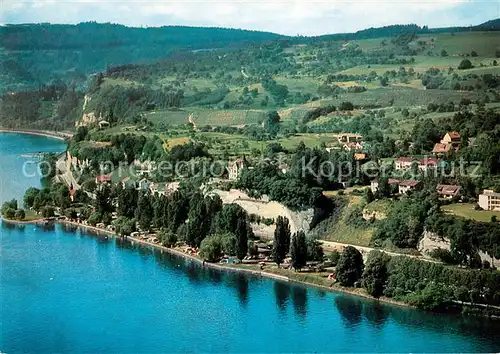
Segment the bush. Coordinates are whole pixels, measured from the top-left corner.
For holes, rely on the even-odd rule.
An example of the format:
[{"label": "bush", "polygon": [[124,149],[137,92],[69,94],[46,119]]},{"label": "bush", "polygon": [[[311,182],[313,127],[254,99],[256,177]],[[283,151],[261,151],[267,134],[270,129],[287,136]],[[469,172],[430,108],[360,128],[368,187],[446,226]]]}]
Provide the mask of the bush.
[{"label": "bush", "polygon": [[26,215],[25,216],[25,211],[23,209],[19,209],[15,211],[15,218],[19,220],[23,220],[24,219]]},{"label": "bush", "polygon": [[55,215],[54,208],[50,206],[47,206],[42,209],[42,215],[44,218],[48,218],[56,216]]},{"label": "bush", "polygon": [[333,250],[328,257],[330,262],[331,262],[333,266],[337,266],[340,257],[340,253],[337,250]]},{"label": "bush", "polygon": [[464,70],[469,69],[473,67],[471,61],[468,59],[463,59],[460,63],[458,67],[459,70]]},{"label": "bush", "polygon": [[429,256],[433,258],[441,261],[448,264],[455,264],[457,263],[451,252],[449,250],[440,248],[435,248],[437,249],[434,249],[429,252]]},{"label": "bush", "polygon": [[222,238],[218,235],[211,235],[202,240],[199,252],[199,256],[204,260],[210,262],[216,262],[222,257],[223,253]]}]

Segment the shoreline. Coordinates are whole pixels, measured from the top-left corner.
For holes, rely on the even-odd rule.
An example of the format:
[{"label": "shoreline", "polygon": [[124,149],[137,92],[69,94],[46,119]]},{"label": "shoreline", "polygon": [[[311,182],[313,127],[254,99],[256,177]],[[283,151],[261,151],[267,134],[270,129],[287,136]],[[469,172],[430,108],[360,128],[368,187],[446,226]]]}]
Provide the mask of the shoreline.
[{"label": "shoreline", "polygon": [[64,132],[59,132],[42,130],[20,129],[0,128],[0,133],[10,133],[23,134],[37,136],[41,136],[49,138],[57,139],[58,140],[65,141],[73,136],[73,134]]},{"label": "shoreline", "polygon": [[[369,300],[409,308],[416,308],[406,303],[383,297],[379,298],[375,298],[367,294],[360,292],[355,288],[351,289],[334,284],[328,286],[300,280],[293,277],[276,274],[271,272],[261,271],[235,266],[224,265],[216,263],[204,262],[198,257],[188,254],[176,249],[166,247],[162,245],[153,243],[131,236],[123,237],[133,242],[146,246],[150,246],[162,251],[190,260],[209,268],[226,271],[230,271],[244,273],[276,280],[287,282],[291,282],[332,292],[342,293],[357,296]],[[122,238],[114,232],[89,225],[86,225],[72,221],[66,220],[55,220],[54,223],[71,226],[88,230],[98,233],[105,234],[114,238]],[[23,224],[40,224],[40,220],[26,221],[24,222],[15,220],[3,219],[6,223]],[[299,271],[298,275],[308,273],[300,273]]]}]

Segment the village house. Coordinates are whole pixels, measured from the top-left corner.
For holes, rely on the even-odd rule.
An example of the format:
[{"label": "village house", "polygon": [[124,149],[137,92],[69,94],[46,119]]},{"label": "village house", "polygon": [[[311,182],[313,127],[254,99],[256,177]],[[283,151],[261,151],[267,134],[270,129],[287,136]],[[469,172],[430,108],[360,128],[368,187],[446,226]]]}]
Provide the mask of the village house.
[{"label": "village house", "polygon": [[421,185],[421,181],[415,180],[404,180],[399,183],[398,190],[399,194],[405,194],[409,191],[412,191],[417,189]]},{"label": "village house", "polygon": [[437,168],[439,163],[439,160],[435,158],[424,158],[420,160],[418,165],[418,169],[422,171],[426,171],[433,168]]},{"label": "village house", "polygon": [[500,211],[500,193],[496,193],[492,190],[485,189],[482,194],[479,195],[479,199],[478,204],[483,210]]},{"label": "village house", "polygon": [[451,131],[453,132],[447,132],[444,136],[440,143],[435,144],[432,152],[436,155],[442,155],[448,153],[453,150],[458,151],[461,140],[461,137],[459,133],[455,131]]},{"label": "village house", "polygon": [[343,144],[343,149],[350,152],[353,151],[357,151],[362,150],[364,146],[363,142],[347,142]]},{"label": "village house", "polygon": [[410,169],[414,160],[414,159],[410,157],[399,157],[395,159],[395,170],[405,170]]},{"label": "village house", "polygon": [[459,146],[461,141],[461,137],[459,133],[455,131],[451,131],[453,132],[447,132],[441,141],[442,144],[449,144],[453,146],[453,147],[457,147]]},{"label": "village house", "polygon": [[338,141],[340,144],[347,143],[355,143],[357,142],[362,143],[363,141],[363,136],[359,134],[344,133],[337,135]]},{"label": "village house", "polygon": [[459,196],[461,193],[461,187],[458,185],[454,185],[438,184],[436,188],[436,191],[439,196],[443,198],[450,199]]},{"label": "village house", "polygon": [[241,170],[245,167],[246,163],[244,156],[243,158],[239,158],[234,161],[230,162],[227,168],[228,172],[228,176],[229,180],[237,180],[238,177]]},{"label": "village house", "polygon": [[[388,179],[388,183],[391,187],[391,185],[397,185],[398,187],[398,193],[401,194],[406,194],[408,191],[417,189],[421,184],[421,181],[415,180],[402,180],[391,178]],[[377,180],[372,180],[371,183],[371,187],[372,193],[376,193],[378,189],[379,185],[379,181]]]},{"label": "village house", "polygon": [[149,186],[152,195],[165,196],[167,196],[173,193],[178,190],[179,186],[179,182],[173,182],[171,183],[151,183],[150,188]]}]

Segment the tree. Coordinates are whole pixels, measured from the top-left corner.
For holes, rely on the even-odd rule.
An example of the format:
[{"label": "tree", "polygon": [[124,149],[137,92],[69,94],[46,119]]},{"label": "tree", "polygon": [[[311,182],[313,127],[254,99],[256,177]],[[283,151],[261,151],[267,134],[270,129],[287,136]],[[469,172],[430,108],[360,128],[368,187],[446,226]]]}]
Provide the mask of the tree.
[{"label": "tree", "polygon": [[128,186],[123,189],[122,190],[120,185],[120,188],[117,192],[118,197],[117,214],[120,216],[124,216],[129,218],[133,218],[135,214],[135,211],[137,207],[138,199],[138,192],[133,186]]},{"label": "tree", "polygon": [[102,185],[96,191],[96,197],[94,201],[94,205],[96,212],[102,215],[105,213],[110,213],[114,211],[114,208],[112,204],[112,200],[111,191],[110,187],[106,185]]},{"label": "tree", "polygon": [[42,217],[47,218],[54,217],[55,214],[54,209],[52,206],[44,206],[42,210]]},{"label": "tree", "polygon": [[279,131],[280,127],[279,124],[281,119],[277,111],[271,111],[267,113],[267,115],[265,125],[265,127],[270,136],[274,137],[275,136],[276,136]]},{"label": "tree", "polygon": [[474,50],[472,50],[471,53],[471,57],[477,57],[478,55],[478,53]]},{"label": "tree", "polygon": [[120,216],[119,218],[114,221],[115,229],[116,233],[121,236],[129,236],[131,233],[136,231],[136,220],[132,218],[133,219],[124,216]]},{"label": "tree", "polygon": [[347,246],[342,253],[339,259],[338,263],[336,267],[337,279],[342,285],[347,286],[353,286],[356,281],[361,278],[363,271],[364,265],[362,256],[360,252],[355,248],[351,246]]},{"label": "tree", "polygon": [[154,213],[149,193],[145,194],[140,192],[139,196],[136,210],[135,211],[135,216],[140,228],[145,231],[149,231],[151,227],[152,222]]},{"label": "tree", "polygon": [[235,252],[237,257],[241,260],[247,255],[248,249],[248,228],[247,223],[245,219],[239,219],[237,223],[236,232],[235,231],[236,241],[235,248],[236,248]]},{"label": "tree", "polygon": [[366,289],[369,294],[375,297],[378,297],[382,295],[384,290],[385,284],[388,278],[387,265],[390,259],[388,255],[378,250],[374,250],[369,253],[368,257],[363,274],[362,286]]},{"label": "tree", "polygon": [[161,228],[158,233],[158,237],[159,239],[165,247],[173,247],[177,243],[178,239],[177,235],[166,228]]},{"label": "tree", "polygon": [[337,250],[333,250],[328,257],[329,261],[331,262],[333,266],[337,266],[338,262],[340,258],[340,254]]},{"label": "tree", "polygon": [[202,240],[199,251],[199,256],[204,260],[210,262],[214,262],[219,260],[222,256],[223,252],[222,239],[220,235],[211,235]]},{"label": "tree", "polygon": [[464,59],[459,63],[458,68],[460,70],[464,70],[469,69],[473,67],[472,62],[468,59]]},{"label": "tree", "polygon": [[290,245],[290,230],[289,221],[286,217],[278,216],[276,226],[274,233],[274,238],[272,254],[274,259],[278,266],[282,263],[285,257]]},{"label": "tree", "polygon": [[25,211],[23,209],[19,209],[15,211],[15,218],[19,220],[23,220],[24,219],[26,215],[25,216]]},{"label": "tree", "polygon": [[447,51],[443,49],[441,52],[441,56],[443,57],[447,57],[448,56],[448,52]]},{"label": "tree", "polygon": [[24,206],[27,208],[32,208],[34,204],[35,198],[40,192],[41,191],[37,188],[31,187],[26,190],[26,191],[23,198]]},{"label": "tree", "polygon": [[290,251],[290,255],[292,259],[292,264],[293,268],[300,271],[306,264],[308,251],[307,246],[305,233],[302,231],[298,231],[300,232],[295,233],[291,241]]}]

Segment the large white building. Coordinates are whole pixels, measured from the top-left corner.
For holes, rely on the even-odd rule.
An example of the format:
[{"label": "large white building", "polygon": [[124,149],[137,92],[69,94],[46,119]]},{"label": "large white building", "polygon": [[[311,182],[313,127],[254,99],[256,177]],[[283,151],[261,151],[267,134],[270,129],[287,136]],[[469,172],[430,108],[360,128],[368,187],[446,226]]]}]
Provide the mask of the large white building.
[{"label": "large white building", "polygon": [[500,211],[500,193],[496,193],[492,190],[489,190],[485,189],[482,194],[479,195],[479,199],[478,203],[481,208],[485,210]]}]

